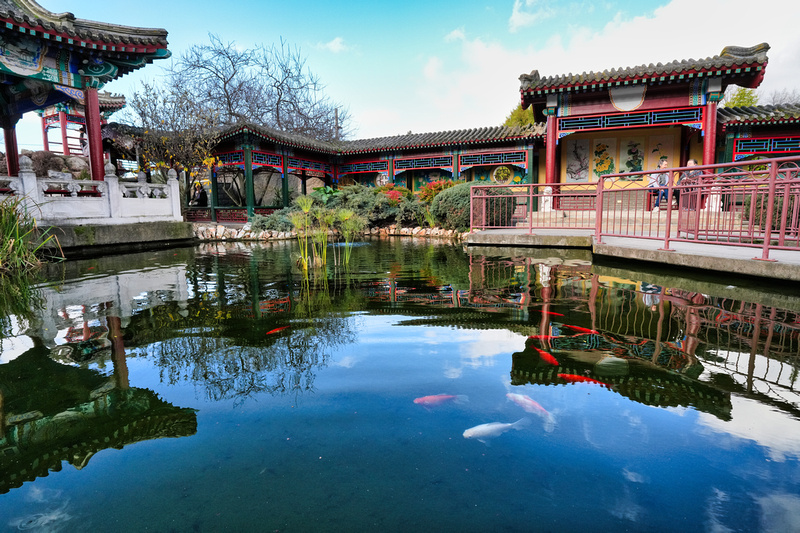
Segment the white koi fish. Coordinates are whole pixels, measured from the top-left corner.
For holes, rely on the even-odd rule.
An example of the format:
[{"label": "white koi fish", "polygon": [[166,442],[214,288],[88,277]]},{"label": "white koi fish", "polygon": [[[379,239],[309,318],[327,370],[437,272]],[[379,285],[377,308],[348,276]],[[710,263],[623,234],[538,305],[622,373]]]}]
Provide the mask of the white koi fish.
[{"label": "white koi fish", "polygon": [[494,438],[511,429],[519,430],[530,423],[529,419],[524,418],[512,423],[506,423],[496,422],[483,424],[464,430],[463,437],[467,439],[475,439],[486,444],[487,439]]},{"label": "white koi fish", "polygon": [[545,431],[552,432],[555,426],[555,419],[552,414],[545,409],[537,402],[529,397],[530,396],[514,393],[506,393],[507,398],[527,412],[538,416],[543,419]]}]

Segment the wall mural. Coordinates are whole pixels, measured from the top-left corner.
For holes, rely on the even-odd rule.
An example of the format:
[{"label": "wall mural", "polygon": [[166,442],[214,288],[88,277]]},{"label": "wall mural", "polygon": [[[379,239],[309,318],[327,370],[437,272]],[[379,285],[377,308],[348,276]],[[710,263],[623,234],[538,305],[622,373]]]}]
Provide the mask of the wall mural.
[{"label": "wall mural", "polygon": [[617,149],[617,139],[613,138],[603,138],[601,139],[595,139],[593,143],[594,147],[594,156],[593,173],[596,178],[601,178],[607,174],[616,173],[615,157]]},{"label": "wall mural", "polygon": [[587,182],[589,179],[589,139],[569,139],[566,143],[566,182]]},{"label": "wall mural", "polygon": [[674,137],[671,135],[658,135],[649,137],[649,143],[647,169],[655,169],[661,159],[667,159],[669,163],[669,166],[675,166],[676,163],[673,159],[673,149]]},{"label": "wall mural", "polygon": [[[637,137],[635,138],[625,138],[621,139],[620,153],[619,157],[620,165],[620,172],[636,172],[645,170],[644,166],[645,160],[645,142],[643,137]],[[643,176],[639,176],[631,178],[635,180],[641,180]]]}]

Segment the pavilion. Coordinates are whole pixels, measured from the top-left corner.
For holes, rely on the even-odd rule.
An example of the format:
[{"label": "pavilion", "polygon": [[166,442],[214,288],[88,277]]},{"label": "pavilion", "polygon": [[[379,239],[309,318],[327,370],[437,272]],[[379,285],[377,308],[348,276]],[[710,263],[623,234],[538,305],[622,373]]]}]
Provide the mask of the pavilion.
[{"label": "pavilion", "polygon": [[24,113],[45,109],[61,104],[65,109],[80,106],[83,110],[89,149],[92,179],[103,180],[104,164],[101,134],[102,118],[98,92],[105,84],[156,60],[170,57],[165,29],[138,28],[80,19],[68,12],[57,14],[46,10],[33,0],[0,0],[0,70],[0,123],[5,135],[6,158],[9,176],[17,176],[19,172],[19,160],[15,129],[17,123]]}]

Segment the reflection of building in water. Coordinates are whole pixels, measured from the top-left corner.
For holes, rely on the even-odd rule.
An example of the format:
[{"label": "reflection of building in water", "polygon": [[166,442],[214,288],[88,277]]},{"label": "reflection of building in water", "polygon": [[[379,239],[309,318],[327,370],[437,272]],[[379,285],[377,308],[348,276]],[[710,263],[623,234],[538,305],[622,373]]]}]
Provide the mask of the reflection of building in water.
[{"label": "reflection of building in water", "polygon": [[79,469],[85,467],[92,456],[99,451],[110,448],[120,449],[135,442],[159,438],[188,436],[196,433],[196,415],[193,409],[179,408],[161,400],[150,390],[127,387],[126,381],[118,374],[108,377],[89,369],[59,364],[48,357],[48,350],[42,347],[32,349],[0,367],[0,494],[29,481],[62,468],[62,460]]}]

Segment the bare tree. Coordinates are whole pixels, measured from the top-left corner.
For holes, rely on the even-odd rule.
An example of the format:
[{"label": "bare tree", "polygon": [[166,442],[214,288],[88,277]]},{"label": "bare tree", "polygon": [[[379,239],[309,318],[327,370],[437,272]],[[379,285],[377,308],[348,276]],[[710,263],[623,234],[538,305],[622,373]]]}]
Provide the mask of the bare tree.
[{"label": "bare tree", "polygon": [[764,95],[761,100],[762,103],[768,105],[785,105],[789,104],[800,105],[800,90],[796,89],[791,90],[784,88],[785,89],[774,90]]},{"label": "bare tree", "polygon": [[168,82],[174,86],[179,85],[192,96],[195,104],[205,110],[204,114],[217,116],[221,126],[248,121],[287,132],[303,134],[322,140],[330,140],[347,137],[350,133],[349,125],[350,119],[348,110],[330,99],[324,92],[325,88],[318,76],[311,72],[299,48],[288,45],[282,38],[278,45],[261,45],[253,49],[240,49],[232,42],[225,43],[211,33],[208,44],[193,45],[168,71]]}]

